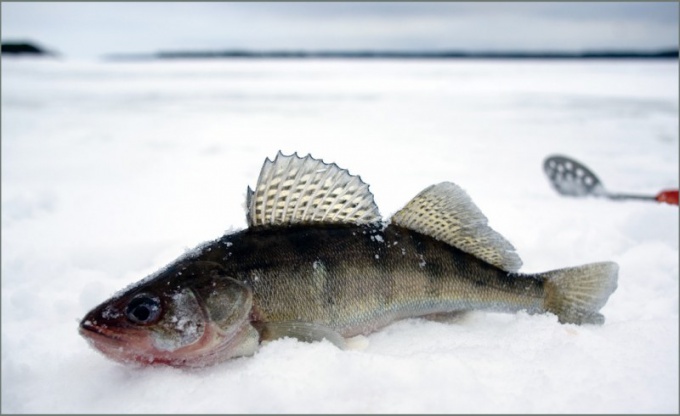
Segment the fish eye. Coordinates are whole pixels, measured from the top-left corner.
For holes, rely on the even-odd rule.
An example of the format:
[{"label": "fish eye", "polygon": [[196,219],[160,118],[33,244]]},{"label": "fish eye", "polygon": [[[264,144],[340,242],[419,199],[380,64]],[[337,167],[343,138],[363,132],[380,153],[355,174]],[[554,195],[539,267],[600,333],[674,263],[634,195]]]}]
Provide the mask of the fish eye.
[{"label": "fish eye", "polygon": [[126,315],[128,319],[134,323],[141,324],[150,324],[156,322],[160,316],[161,308],[160,302],[158,298],[152,295],[146,294],[141,294],[134,297],[128,304],[126,308]]}]

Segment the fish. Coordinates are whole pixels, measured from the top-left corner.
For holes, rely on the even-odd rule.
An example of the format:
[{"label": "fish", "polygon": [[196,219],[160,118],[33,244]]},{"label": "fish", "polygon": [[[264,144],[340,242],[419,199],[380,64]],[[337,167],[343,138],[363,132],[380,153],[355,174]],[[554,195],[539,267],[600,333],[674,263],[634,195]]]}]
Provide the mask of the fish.
[{"label": "fish", "polygon": [[256,353],[262,343],[288,337],[308,342],[327,340],[340,348],[347,348],[349,338],[370,334],[400,319],[421,317],[434,319],[474,311],[557,315],[558,324],[604,324],[604,316],[599,312],[616,288],[619,268],[615,262],[607,261],[537,273],[519,273],[522,262],[511,243],[488,225],[488,220],[462,188],[451,181],[428,186],[387,220],[383,220],[367,183],[347,170],[308,155],[284,155],[280,150],[273,159],[265,158],[255,189],[246,188],[246,229],[229,232],[186,252],[173,262],[119,292],[83,316],[78,330],[93,348],[118,363],[177,367],[204,367]]}]

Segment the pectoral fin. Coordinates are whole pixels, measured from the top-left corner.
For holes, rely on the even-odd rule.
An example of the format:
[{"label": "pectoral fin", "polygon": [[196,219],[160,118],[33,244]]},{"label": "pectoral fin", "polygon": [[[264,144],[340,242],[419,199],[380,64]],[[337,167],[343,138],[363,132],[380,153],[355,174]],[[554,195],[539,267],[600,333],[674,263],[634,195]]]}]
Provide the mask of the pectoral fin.
[{"label": "pectoral fin", "polygon": [[345,339],[339,333],[328,327],[318,324],[308,322],[292,321],[285,322],[270,322],[259,324],[258,329],[261,341],[268,341],[286,337],[291,337],[306,342],[313,342],[325,339],[332,343],[342,350],[347,348]]}]

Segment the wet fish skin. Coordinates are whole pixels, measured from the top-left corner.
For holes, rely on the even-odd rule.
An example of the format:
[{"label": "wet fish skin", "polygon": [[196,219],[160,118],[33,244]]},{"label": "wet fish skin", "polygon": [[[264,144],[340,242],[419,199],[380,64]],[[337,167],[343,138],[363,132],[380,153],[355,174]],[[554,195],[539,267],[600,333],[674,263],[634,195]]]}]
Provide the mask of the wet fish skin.
[{"label": "wet fish skin", "polygon": [[616,288],[618,266],[610,261],[534,274],[518,273],[522,263],[511,244],[487,225],[487,220],[460,187],[447,181],[424,189],[388,222],[383,222],[366,183],[344,170],[311,157],[285,156],[279,153],[273,161],[265,160],[256,189],[247,191],[247,229],[205,243],[156,273],[123,290],[88,313],[81,322],[79,330],[92,346],[114,360],[125,363],[156,364],[199,367],[254,353],[261,342],[287,336],[307,341],[326,339],[343,348],[346,338],[374,331],[398,319],[422,316],[441,316],[461,311],[478,310],[505,312],[554,313],[561,323],[602,324],[605,319],[599,312]]},{"label": "wet fish skin", "polygon": [[[278,337],[269,333],[272,323],[313,323],[312,331],[328,328],[345,338],[370,333],[398,319],[467,310],[484,310],[506,312],[525,310],[531,313],[543,312],[543,280],[535,276],[510,274],[437,240],[398,226],[376,224],[363,226],[270,227],[246,230],[220,238],[166,268],[152,279],[126,293],[115,302],[107,301],[84,318],[81,328],[92,322],[118,332],[117,336],[126,338],[127,348],[141,341],[134,339],[140,331],[125,317],[125,310],[131,299],[143,294],[161,298],[168,321],[153,325],[155,344],[170,347],[184,339],[189,346],[199,341],[213,324],[222,332],[239,332],[250,325],[258,332],[244,340],[251,343]],[[121,361],[182,366],[203,365],[240,355],[235,351],[222,355],[192,355],[193,350],[179,351],[185,356],[177,359],[175,350],[162,355],[143,352],[154,342],[146,340],[138,353],[115,357]],[[193,328],[179,328],[180,317],[190,318]],[[174,300],[180,294],[184,294],[179,306]],[[222,350],[235,347],[216,343]]]},{"label": "wet fish skin", "polygon": [[397,319],[446,312],[469,310],[484,310],[506,312],[525,310],[531,313],[544,312],[543,280],[533,275],[509,274],[462,251],[422,234],[394,225],[357,226],[340,226],[292,227],[247,230],[225,237],[211,245],[209,250],[197,258],[223,263],[225,274],[245,283],[253,292],[256,322],[300,321],[316,323],[333,329],[345,337],[369,333]]}]

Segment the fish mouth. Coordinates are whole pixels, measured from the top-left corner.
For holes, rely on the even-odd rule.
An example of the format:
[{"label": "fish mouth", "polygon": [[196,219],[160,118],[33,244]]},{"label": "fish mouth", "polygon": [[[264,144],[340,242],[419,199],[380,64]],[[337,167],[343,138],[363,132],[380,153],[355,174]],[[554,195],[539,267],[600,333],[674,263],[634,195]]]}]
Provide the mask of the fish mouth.
[{"label": "fish mouth", "polygon": [[84,319],[79,326],[79,332],[92,347],[111,359],[124,364],[135,363],[143,365],[153,364],[157,361],[153,354],[145,353],[143,342],[133,337],[121,335],[110,329],[105,325],[98,325],[89,319]]},{"label": "fish mouth", "polygon": [[86,319],[80,324],[79,332],[91,346],[112,360],[125,364],[135,364],[144,366],[153,365],[166,365],[174,367],[202,367],[217,360],[212,356],[215,345],[219,346],[224,342],[212,329],[207,336],[203,338],[196,344],[188,347],[188,351],[178,355],[171,352],[157,351],[143,340],[116,333],[105,325],[97,325]]},{"label": "fish mouth", "polygon": [[122,338],[114,332],[110,330],[104,325],[103,326],[97,325],[90,320],[86,319],[81,322],[79,329],[79,333],[83,336],[87,338],[101,339],[105,340],[114,341],[118,341]]}]

